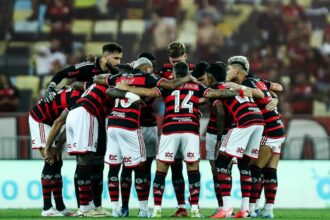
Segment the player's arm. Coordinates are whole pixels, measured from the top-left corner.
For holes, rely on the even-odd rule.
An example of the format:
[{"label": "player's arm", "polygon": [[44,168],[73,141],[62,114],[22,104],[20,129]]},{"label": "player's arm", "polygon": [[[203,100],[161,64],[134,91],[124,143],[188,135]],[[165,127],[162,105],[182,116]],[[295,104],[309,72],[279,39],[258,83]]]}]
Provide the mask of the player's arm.
[{"label": "player's arm", "polygon": [[216,115],[216,119],[217,135],[217,143],[215,147],[215,158],[217,157],[218,151],[221,145],[221,141],[224,128],[225,122],[225,113],[223,105],[221,102],[221,101],[218,100],[214,102],[214,107]]},{"label": "player's arm", "polygon": [[227,82],[226,84],[226,88],[230,88],[240,90],[238,89],[249,90],[253,93],[252,94],[253,98],[264,98],[264,93],[260,90],[256,88],[252,88],[248,86],[242,85],[237,84],[233,82]]},{"label": "player's arm", "polygon": [[163,78],[158,82],[157,86],[167,89],[171,89],[173,90],[183,85],[188,82],[196,80],[189,74],[188,75],[184,77],[171,80],[170,80]]},{"label": "player's arm", "polygon": [[278,97],[276,93],[272,91],[269,91],[272,97],[271,101],[265,106],[266,109],[270,111],[272,111],[276,109],[278,105]]},{"label": "player's arm", "polygon": [[112,74],[102,74],[94,76],[93,81],[95,83],[101,85],[107,86],[109,85],[108,80],[111,75]]},{"label": "player's arm", "polygon": [[67,110],[63,110],[61,114],[54,122],[48,137],[47,140],[45,150],[45,156],[48,158],[53,158],[55,156],[50,154],[52,153],[50,149],[53,144],[55,139],[57,135],[60,131],[62,127],[65,123],[67,115],[68,115],[68,111]]},{"label": "player's arm", "polygon": [[118,88],[111,87],[106,90],[107,94],[112,98],[126,98],[130,100],[131,102],[135,102],[139,100],[140,100],[140,96],[131,92],[118,89]]},{"label": "player's arm", "polygon": [[146,97],[157,97],[161,96],[161,94],[158,88],[154,87],[155,88],[151,88],[137,87],[129,86],[125,83],[118,83],[116,86],[116,88],[123,90],[125,90],[135,94],[139,96]]},{"label": "player's arm", "polygon": [[209,98],[227,98],[237,96],[245,96],[252,97],[252,91],[249,89],[241,89],[237,90],[225,89],[207,89],[205,93],[204,92],[204,97]]},{"label": "player's arm", "polygon": [[270,91],[277,92],[282,92],[283,90],[283,86],[281,84],[272,82],[270,87]]},{"label": "player's arm", "polygon": [[79,81],[72,83],[70,87],[75,90],[85,91],[85,90],[93,84],[93,82],[77,82]]}]

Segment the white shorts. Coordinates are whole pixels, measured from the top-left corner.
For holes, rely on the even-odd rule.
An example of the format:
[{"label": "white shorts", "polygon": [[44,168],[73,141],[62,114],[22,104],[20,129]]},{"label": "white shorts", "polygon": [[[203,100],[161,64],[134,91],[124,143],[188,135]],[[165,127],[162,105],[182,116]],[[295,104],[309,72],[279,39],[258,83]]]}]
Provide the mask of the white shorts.
[{"label": "white shorts", "polygon": [[126,167],[134,167],[139,165],[146,160],[146,154],[145,147],[142,134],[140,129],[134,130],[133,131],[114,127],[107,128],[107,150],[105,156],[105,162],[111,165],[115,165],[120,164],[123,162]]},{"label": "white shorts", "polygon": [[277,138],[272,138],[264,136],[263,135],[260,145],[271,147],[269,148],[272,150],[273,154],[280,154],[281,152],[282,145],[284,142],[286,138],[285,137]]},{"label": "white shorts", "polygon": [[244,154],[252,158],[258,158],[258,154],[260,146],[260,142],[262,137],[263,129],[264,131],[264,126],[260,125],[253,125],[248,127],[242,128],[234,128],[229,130],[221,144],[220,151],[226,152],[228,154],[234,157],[241,158],[242,158]]},{"label": "white shorts", "polygon": [[200,158],[200,140],[199,135],[188,133],[180,133],[178,134],[161,135],[159,147],[156,159],[157,159],[164,162],[170,163],[174,162],[175,156],[180,147],[181,147],[181,151],[183,156],[183,159],[187,162],[195,162],[199,160]]},{"label": "white shorts", "polygon": [[215,146],[217,142],[217,135],[208,133],[206,133],[206,140],[205,144],[206,148],[206,159],[209,160],[213,160],[217,159],[215,157]]},{"label": "white shorts", "polygon": [[154,127],[141,127],[141,131],[143,136],[144,144],[145,142],[146,153],[146,157],[155,157],[157,152],[158,138],[158,130],[157,126],[152,126]]},{"label": "white shorts", "polygon": [[29,117],[29,125],[31,136],[32,149],[34,150],[38,149],[45,148],[46,142],[51,129],[51,126],[50,126],[46,124],[40,123],[34,120],[30,114]]},{"label": "white shorts", "polygon": [[96,152],[98,135],[98,121],[96,117],[90,114],[87,110],[82,107],[79,107],[69,111],[66,121],[66,126],[67,148],[68,154],[81,154],[89,152]]}]

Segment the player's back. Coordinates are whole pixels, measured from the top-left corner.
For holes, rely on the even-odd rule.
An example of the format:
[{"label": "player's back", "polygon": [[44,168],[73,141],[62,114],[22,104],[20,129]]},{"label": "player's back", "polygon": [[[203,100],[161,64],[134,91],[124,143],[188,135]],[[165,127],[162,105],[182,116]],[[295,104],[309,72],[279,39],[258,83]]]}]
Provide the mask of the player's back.
[{"label": "player's back", "polygon": [[[108,117],[109,121],[108,122],[108,127],[117,127],[126,129],[131,130],[135,130],[140,128],[140,120],[141,110],[140,106],[138,106],[130,102],[128,99],[116,98],[114,106],[111,111],[110,115]],[[154,74],[147,73],[136,70],[132,73],[125,73],[119,74],[112,76],[107,80],[109,85],[114,85],[121,82],[124,82],[131,86],[144,87],[151,88],[156,86],[161,79]]]},{"label": "player's back", "polygon": [[165,89],[161,90],[162,96],[164,97],[165,107],[165,113],[163,121],[163,134],[178,133],[190,133],[199,134],[199,109],[198,111],[199,103],[199,99],[202,98],[207,88],[202,85],[197,83],[191,82],[192,83],[187,83],[180,87],[175,90],[169,90]]},{"label": "player's back", "polygon": [[106,94],[107,87],[97,84],[91,84],[85,91],[81,96],[81,97],[73,108],[76,108],[81,106],[85,108],[88,112],[96,117],[102,117],[106,114],[104,112],[106,107],[110,108],[111,104],[111,100],[107,93]]},{"label": "player's back", "polygon": [[257,88],[263,92],[264,94],[264,98],[256,98],[255,101],[261,112],[266,123],[264,132],[268,135],[266,136],[275,137],[280,137],[285,136],[285,131],[283,123],[282,123],[280,115],[277,109],[269,111],[266,107],[266,106],[272,99],[272,97],[269,91],[271,87],[271,82],[263,79],[251,76],[250,76],[244,81],[246,85],[253,88]]},{"label": "player's back", "polygon": [[40,99],[36,105],[34,106],[30,112],[30,114],[36,121],[50,125],[52,125],[54,121],[55,120],[56,120],[63,110],[69,106],[69,104],[71,104],[77,101],[81,95],[82,93],[81,91],[75,90],[69,87],[63,87],[62,89],[58,91],[56,96],[54,100],[50,102],[46,102],[44,99]]},{"label": "player's back", "polygon": [[[233,123],[232,122],[232,127],[241,127],[239,128],[246,127],[252,125],[260,124],[262,125],[264,124],[264,120],[262,114],[260,110],[252,98],[247,97],[235,96],[235,97],[220,99],[223,104],[226,115],[230,115]],[[215,86],[215,88],[220,89],[224,89],[225,87],[224,83],[220,83]]]}]

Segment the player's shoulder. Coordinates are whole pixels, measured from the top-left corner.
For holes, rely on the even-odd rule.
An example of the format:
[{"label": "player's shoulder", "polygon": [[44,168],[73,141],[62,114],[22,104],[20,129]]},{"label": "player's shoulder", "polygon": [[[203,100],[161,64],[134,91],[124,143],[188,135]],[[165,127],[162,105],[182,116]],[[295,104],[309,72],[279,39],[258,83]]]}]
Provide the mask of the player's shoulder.
[{"label": "player's shoulder", "polygon": [[95,63],[90,61],[85,61],[83,62],[82,62],[75,64],[75,69],[85,68],[94,67],[95,67]]}]

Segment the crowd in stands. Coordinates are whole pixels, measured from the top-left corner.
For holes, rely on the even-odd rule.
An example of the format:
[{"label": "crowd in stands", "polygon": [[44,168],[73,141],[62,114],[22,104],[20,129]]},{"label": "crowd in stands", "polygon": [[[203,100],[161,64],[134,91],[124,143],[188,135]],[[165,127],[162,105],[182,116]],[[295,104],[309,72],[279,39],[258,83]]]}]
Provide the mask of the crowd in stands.
[{"label": "crowd in stands", "polygon": [[[5,0],[0,2],[1,19],[1,45],[5,45],[0,56],[7,57],[7,62],[0,62],[1,73],[6,73],[15,83],[15,76],[20,74],[13,74],[8,66],[10,62],[10,47],[15,42],[29,41],[30,46],[28,67],[23,74],[36,75],[40,77],[39,90],[45,85],[44,77],[50,75],[67,66],[83,60],[89,55],[99,55],[91,53],[88,46],[88,42],[118,41],[124,48],[124,62],[131,62],[140,51],[150,51],[156,55],[158,66],[169,61],[166,52],[167,45],[175,39],[184,42],[188,49],[188,61],[193,63],[197,61],[204,60],[211,62],[218,60],[226,61],[228,57],[234,54],[246,55],[249,59],[252,73],[267,79],[284,84],[285,93],[281,95],[280,107],[283,114],[289,116],[293,114],[315,114],[315,103],[324,107],[325,112],[330,112],[330,19],[329,15],[330,2],[323,0],[311,0],[305,1],[289,0],[283,1],[261,0],[237,0],[233,1],[217,0],[191,0],[187,1],[171,0],[136,1],[126,0],[77,0],[73,1],[63,0],[31,0],[30,13],[24,19],[27,25],[37,24],[38,28],[37,37],[30,40],[31,34],[21,38],[18,31],[19,27],[16,14],[22,1],[17,0],[7,4]],[[92,33],[88,36],[81,37],[74,29],[75,20],[91,20],[96,27],[96,21],[118,21],[117,29],[110,35],[105,35]],[[144,25],[140,36],[124,33],[125,23],[127,19],[144,21]],[[1,78],[0,91],[1,97],[6,86]],[[33,44],[40,41],[48,41],[49,45],[43,45]],[[93,50],[100,51],[100,47]],[[1,101],[0,105],[7,102]],[[1,112],[5,108],[0,107]]]}]

